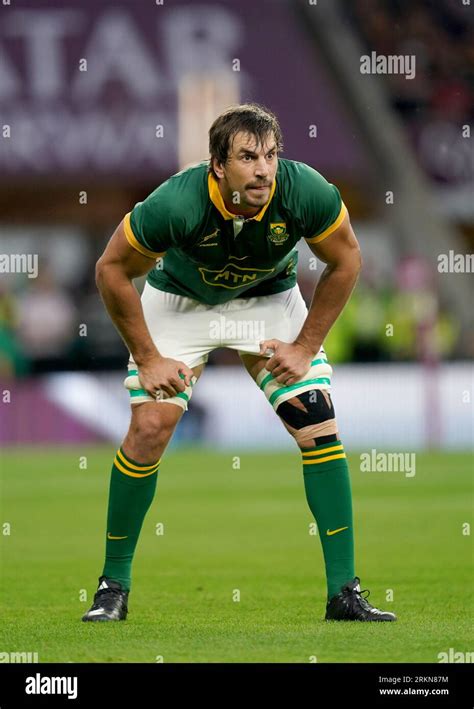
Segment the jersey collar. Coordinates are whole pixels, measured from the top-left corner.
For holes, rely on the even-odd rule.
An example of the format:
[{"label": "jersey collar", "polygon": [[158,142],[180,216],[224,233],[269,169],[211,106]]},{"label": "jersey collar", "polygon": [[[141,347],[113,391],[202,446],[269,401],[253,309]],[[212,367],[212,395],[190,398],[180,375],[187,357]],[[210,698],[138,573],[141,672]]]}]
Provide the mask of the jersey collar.
[{"label": "jersey collar", "polygon": [[[208,185],[209,197],[222,216],[227,220],[234,219],[239,216],[230,212],[226,207],[222,196],[219,189],[217,180],[211,171],[208,174]],[[255,216],[248,218],[257,221],[261,221],[274,195],[276,187],[276,178],[273,183],[268,201]]]}]

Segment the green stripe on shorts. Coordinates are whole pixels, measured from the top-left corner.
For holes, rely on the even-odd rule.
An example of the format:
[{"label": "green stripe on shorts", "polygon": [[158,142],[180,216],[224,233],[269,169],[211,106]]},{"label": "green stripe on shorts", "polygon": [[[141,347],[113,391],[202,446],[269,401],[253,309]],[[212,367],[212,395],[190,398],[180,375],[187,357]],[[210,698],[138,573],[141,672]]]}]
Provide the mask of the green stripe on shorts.
[{"label": "green stripe on shorts", "polygon": [[[131,397],[148,396],[146,397],[153,398],[146,391],[146,390],[141,389],[139,390],[132,390],[129,392]],[[176,398],[181,398],[186,401],[190,401],[188,395],[183,392],[180,393],[176,394]],[[161,399],[159,400],[166,401],[166,399],[165,399]]]},{"label": "green stripe on shorts", "polygon": [[[274,378],[272,374],[273,373],[269,373],[262,381],[260,385],[261,390],[263,391],[266,384]],[[311,366],[322,364],[328,364],[327,359],[323,359],[319,358],[321,359],[316,359],[311,362]]]},{"label": "green stripe on shorts", "polygon": [[146,390],[140,389],[138,390],[130,390],[129,392],[131,397],[146,396],[150,396]]},{"label": "green stripe on shorts", "polygon": [[320,378],[312,379],[308,380],[279,389],[271,395],[269,401],[272,405],[276,399],[283,394],[311,384],[330,384],[330,379],[326,377],[318,377]]}]

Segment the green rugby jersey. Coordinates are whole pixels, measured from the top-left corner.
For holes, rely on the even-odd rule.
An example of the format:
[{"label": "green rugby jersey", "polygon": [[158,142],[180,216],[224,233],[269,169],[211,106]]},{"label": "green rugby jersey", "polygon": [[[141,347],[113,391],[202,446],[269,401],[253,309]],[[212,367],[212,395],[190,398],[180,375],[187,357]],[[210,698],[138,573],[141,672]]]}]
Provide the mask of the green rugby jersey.
[{"label": "green rugby jersey", "polygon": [[147,280],[153,286],[161,290],[188,297],[209,305],[221,304],[235,298],[271,295],[295,286],[298,253],[295,246],[302,237],[310,243],[319,242],[331,234],[342,222],[346,213],[339,191],[314,169],[303,163],[279,158],[277,172],[268,201],[254,217],[245,219],[229,212],[226,208],[215,178],[209,170],[209,160],[174,174],[124,217],[125,234],[130,244],[143,254],[157,259],[156,267],[149,272]]}]

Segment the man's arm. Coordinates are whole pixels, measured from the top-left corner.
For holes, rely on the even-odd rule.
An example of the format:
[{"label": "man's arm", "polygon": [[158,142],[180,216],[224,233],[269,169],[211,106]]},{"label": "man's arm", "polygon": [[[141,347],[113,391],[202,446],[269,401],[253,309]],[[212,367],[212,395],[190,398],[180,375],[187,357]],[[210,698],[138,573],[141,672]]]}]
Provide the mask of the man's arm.
[{"label": "man's arm", "polygon": [[[138,367],[140,380],[144,388],[154,396],[157,389],[164,389],[169,396],[174,396],[177,392],[185,390],[184,384],[189,385],[193,372],[181,362],[162,357],[155,346],[145,321],[139,294],[132,280],[148,273],[154,265],[155,259],[144,255],[132,247],[127,240],[122,221],[110,239],[104,252],[96,263],[96,283],[109,315],[132,355]],[[185,376],[185,381],[179,377],[180,370]]]},{"label": "man's arm", "polygon": [[321,260],[327,264],[317,284],[306,320],[299,334],[293,343],[284,343],[277,340],[268,340],[260,344],[262,354],[268,347],[276,351],[265,366],[281,384],[290,384],[300,378],[308,371],[313,357],[319,350],[330,329],[343,309],[356,283],[362,262],[359,245],[351,226],[348,213],[340,226],[325,239],[317,243],[308,244],[312,252]]},{"label": "man's arm", "polygon": [[97,262],[96,267],[96,283],[107,310],[111,318],[131,353],[138,366],[145,360],[159,355],[146,325],[144,318],[139,295],[132,280],[147,273],[154,267],[154,259],[144,256],[130,246],[126,238],[122,220],[109,241],[104,252]]},{"label": "man's arm", "polygon": [[317,258],[327,264],[316,286],[307,318],[295,342],[313,353],[317,353],[330,329],[342,311],[354,288],[361,268],[362,262],[359,244],[351,226],[348,213],[341,224],[334,232],[321,242],[308,245]]}]

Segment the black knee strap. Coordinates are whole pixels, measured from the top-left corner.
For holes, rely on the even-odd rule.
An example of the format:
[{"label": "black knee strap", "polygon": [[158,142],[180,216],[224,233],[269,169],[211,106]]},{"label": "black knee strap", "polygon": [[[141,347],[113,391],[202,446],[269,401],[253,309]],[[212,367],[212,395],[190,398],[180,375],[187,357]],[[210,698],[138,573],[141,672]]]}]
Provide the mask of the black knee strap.
[{"label": "black knee strap", "polygon": [[[325,394],[320,390],[313,390],[299,394],[295,397],[305,406],[306,412],[294,405],[289,401],[282,402],[277,409],[277,413],[283,421],[293,428],[298,430],[311,425],[321,423],[335,418],[335,411],[329,394]],[[338,440],[337,434],[330,434],[325,436],[321,436],[317,438],[317,445],[332,442]],[[326,399],[327,395],[329,399],[329,405]]]}]

